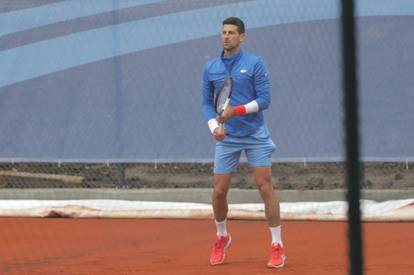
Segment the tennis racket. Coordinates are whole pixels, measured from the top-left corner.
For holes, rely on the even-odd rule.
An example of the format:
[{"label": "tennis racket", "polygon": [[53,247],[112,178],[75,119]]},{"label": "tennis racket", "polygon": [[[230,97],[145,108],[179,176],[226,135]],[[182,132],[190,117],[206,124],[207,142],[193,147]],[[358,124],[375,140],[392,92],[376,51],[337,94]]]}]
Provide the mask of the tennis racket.
[{"label": "tennis racket", "polygon": [[[224,81],[218,90],[216,90],[215,94],[214,105],[215,111],[218,115],[222,115],[228,106],[229,104],[232,92],[232,80],[231,76],[228,76]],[[220,127],[224,127],[224,123],[220,123]]]}]

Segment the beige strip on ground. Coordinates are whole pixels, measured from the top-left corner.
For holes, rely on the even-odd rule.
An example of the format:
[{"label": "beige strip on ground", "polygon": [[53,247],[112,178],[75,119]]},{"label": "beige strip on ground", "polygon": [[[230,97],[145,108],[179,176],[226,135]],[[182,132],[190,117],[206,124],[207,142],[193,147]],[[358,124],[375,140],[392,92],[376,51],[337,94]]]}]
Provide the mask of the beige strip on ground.
[{"label": "beige strip on ground", "polygon": [[68,175],[60,174],[53,174],[33,173],[26,172],[10,171],[0,171],[0,176],[23,177],[26,178],[47,179],[50,180],[59,180],[64,182],[75,183],[80,183],[83,181],[83,177],[81,176]]}]

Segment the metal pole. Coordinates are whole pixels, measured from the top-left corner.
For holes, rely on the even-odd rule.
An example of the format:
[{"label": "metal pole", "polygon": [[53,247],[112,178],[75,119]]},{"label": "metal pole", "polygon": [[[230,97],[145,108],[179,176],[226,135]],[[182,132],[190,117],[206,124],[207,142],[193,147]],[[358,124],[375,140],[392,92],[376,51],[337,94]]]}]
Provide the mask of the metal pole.
[{"label": "metal pole", "polygon": [[116,164],[117,170],[117,181],[116,188],[119,189],[123,189],[127,187],[126,185],[125,174],[125,170],[123,165],[121,164],[123,163],[118,163]]},{"label": "metal pole", "polygon": [[363,275],[363,269],[362,246],[360,201],[361,172],[359,158],[358,108],[357,85],[357,77],[356,44],[355,33],[354,10],[354,0],[342,0],[342,35],[343,73],[343,88],[345,108],[345,121],[344,125],[345,129],[346,159],[346,178],[348,190],[347,194],[348,206],[348,221],[350,272],[351,275]]}]

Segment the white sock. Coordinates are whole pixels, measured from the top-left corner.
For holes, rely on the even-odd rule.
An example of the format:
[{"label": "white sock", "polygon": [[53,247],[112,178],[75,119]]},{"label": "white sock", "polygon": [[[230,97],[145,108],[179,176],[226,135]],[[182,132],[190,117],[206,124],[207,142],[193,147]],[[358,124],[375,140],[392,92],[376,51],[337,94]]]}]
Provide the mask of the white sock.
[{"label": "white sock", "polygon": [[279,243],[283,248],[283,243],[281,237],[281,225],[274,227],[269,227],[271,233],[272,239],[272,244],[277,243]]},{"label": "white sock", "polygon": [[215,220],[216,227],[217,231],[217,236],[227,236],[228,234],[227,230],[226,225],[227,220],[226,219],[224,220],[220,222],[219,222]]}]

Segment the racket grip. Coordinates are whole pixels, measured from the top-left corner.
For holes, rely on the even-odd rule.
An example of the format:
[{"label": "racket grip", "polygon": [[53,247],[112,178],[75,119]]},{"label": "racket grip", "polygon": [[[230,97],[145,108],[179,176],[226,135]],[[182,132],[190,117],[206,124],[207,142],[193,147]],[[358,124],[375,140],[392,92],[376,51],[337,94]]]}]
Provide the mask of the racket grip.
[{"label": "racket grip", "polygon": [[224,123],[220,123],[220,127],[219,125],[220,129],[220,131],[222,131],[223,132],[225,128],[224,125]]}]

